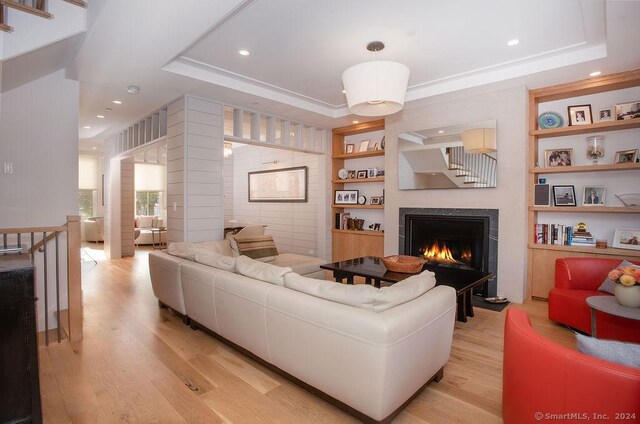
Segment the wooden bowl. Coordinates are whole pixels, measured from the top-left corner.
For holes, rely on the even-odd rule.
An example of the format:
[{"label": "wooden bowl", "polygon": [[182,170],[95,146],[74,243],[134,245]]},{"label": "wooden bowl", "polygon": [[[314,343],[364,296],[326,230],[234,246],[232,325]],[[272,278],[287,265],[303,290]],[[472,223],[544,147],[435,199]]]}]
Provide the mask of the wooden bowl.
[{"label": "wooden bowl", "polygon": [[419,273],[422,269],[423,265],[428,261],[417,257],[404,255],[392,255],[394,256],[383,257],[382,260],[387,270],[394,272],[405,273]]}]

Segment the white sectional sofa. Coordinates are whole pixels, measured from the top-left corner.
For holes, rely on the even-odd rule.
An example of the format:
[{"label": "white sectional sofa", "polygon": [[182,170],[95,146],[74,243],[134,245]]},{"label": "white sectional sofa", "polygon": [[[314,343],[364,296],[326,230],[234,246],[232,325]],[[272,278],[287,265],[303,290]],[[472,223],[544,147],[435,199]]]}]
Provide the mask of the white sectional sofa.
[{"label": "white sectional sofa", "polygon": [[450,355],[455,315],[455,290],[445,286],[435,286],[435,278],[429,271],[391,286],[379,289],[369,285],[346,285],[299,275],[292,270],[253,260],[244,256],[234,257],[225,255],[219,241],[207,249],[196,249],[196,262],[170,255],[164,251],[149,253],[150,274],[154,292],[161,302],[188,316],[193,328],[204,328],[265,364],[365,421],[388,422],[432,380],[439,381]]}]

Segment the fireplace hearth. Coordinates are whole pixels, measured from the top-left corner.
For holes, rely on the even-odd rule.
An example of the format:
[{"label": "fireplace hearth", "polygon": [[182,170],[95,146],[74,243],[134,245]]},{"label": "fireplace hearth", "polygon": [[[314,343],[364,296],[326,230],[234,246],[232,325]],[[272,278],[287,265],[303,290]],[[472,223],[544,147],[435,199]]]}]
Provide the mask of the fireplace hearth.
[{"label": "fireplace hearth", "polygon": [[476,290],[476,294],[484,296],[495,296],[497,291],[497,269],[498,210],[492,209],[459,209],[437,208],[400,208],[400,253],[424,258],[430,263],[440,266],[474,270],[493,273],[496,278]]}]

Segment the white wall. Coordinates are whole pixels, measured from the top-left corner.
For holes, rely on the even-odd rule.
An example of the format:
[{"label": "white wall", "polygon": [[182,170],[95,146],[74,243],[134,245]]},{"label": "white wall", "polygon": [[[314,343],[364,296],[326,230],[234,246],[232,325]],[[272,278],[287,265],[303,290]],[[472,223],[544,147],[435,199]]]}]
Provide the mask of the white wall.
[{"label": "white wall", "polygon": [[228,221],[233,219],[233,201],[234,203],[233,188],[234,175],[233,168],[233,155],[223,159],[223,184],[224,200],[223,204],[224,212],[224,222],[227,223]]},{"label": "white wall", "polygon": [[[59,71],[3,93],[1,98],[0,131],[0,162],[13,162],[13,174],[0,173],[0,228],[47,226],[57,226],[65,224],[67,215],[78,215],[78,124],[79,82],[66,79],[64,71]],[[60,264],[66,263],[66,237],[60,237]],[[55,300],[49,303],[49,327],[55,327]],[[44,324],[44,302],[38,302],[38,325],[41,330]],[[55,281],[53,270],[55,255],[51,253],[48,257],[50,281]],[[66,287],[61,287],[61,308],[66,308]],[[43,281],[38,280],[37,296],[43,300]],[[55,285],[50,285],[49,299],[55,299]],[[36,255],[36,269],[42,269],[42,258]],[[61,274],[61,281],[66,281],[66,267]]]},{"label": "white wall", "polygon": [[[266,233],[272,235],[280,253],[289,252],[324,257],[326,253],[326,228],[323,224],[328,214],[325,185],[321,180],[326,180],[325,165],[325,155],[310,154],[248,145],[233,150],[233,182],[225,181],[225,185],[233,183],[233,218],[241,223],[251,223],[267,225]],[[248,172],[284,168],[296,166],[308,166],[308,203],[248,203]],[[279,161],[275,165],[272,161]]]},{"label": "white wall", "polygon": [[[422,107],[409,109],[386,118],[385,237],[385,255],[397,254],[399,249],[398,228],[400,207],[488,208],[499,209],[498,294],[509,297],[514,302],[523,302],[526,278],[527,192],[526,186],[527,164],[527,114],[528,94],[525,86],[459,99],[450,100],[440,98]],[[447,126],[497,118],[498,160],[498,183],[496,188],[476,189],[398,190],[398,173],[389,171],[397,168],[397,139],[399,133]]]}]

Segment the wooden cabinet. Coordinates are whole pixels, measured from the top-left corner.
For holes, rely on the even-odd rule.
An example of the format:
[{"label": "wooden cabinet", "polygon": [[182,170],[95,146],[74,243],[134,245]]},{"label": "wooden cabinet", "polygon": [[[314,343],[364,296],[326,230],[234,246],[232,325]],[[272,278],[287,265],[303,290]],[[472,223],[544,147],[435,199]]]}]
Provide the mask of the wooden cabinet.
[{"label": "wooden cabinet", "polygon": [[39,386],[37,341],[34,290],[34,269],[27,255],[0,255],[0,376],[0,422],[29,422],[38,423],[42,422]]},{"label": "wooden cabinet", "polygon": [[[384,233],[380,231],[374,231],[369,229],[370,220],[366,220],[364,230],[335,229],[335,216],[340,213],[350,212],[352,217],[356,217],[358,212],[367,213],[371,216],[371,212],[375,213],[377,222],[382,223],[384,215],[384,204],[371,204],[368,197],[366,204],[346,205],[334,204],[335,190],[357,189],[355,187],[367,188],[370,192],[377,191],[376,196],[382,196],[384,187],[384,176],[369,178],[354,178],[340,179],[337,172],[341,169],[352,169],[357,166],[357,159],[380,158],[378,167],[384,166],[384,150],[371,150],[360,152],[357,145],[354,152],[346,154],[346,145],[351,136],[361,135],[366,138],[368,133],[374,133],[379,138],[379,132],[384,130],[384,119],[370,122],[337,128],[332,131],[332,172],[331,176],[332,190],[331,221],[333,226],[332,233],[332,261],[338,261],[365,256],[384,256]],[[382,140],[371,139],[369,144],[378,143]]]},{"label": "wooden cabinet", "polygon": [[[605,94],[612,98],[616,98],[616,91],[640,87],[640,70],[636,70],[572,83],[533,90],[529,92],[529,167],[528,188],[529,192],[528,221],[528,293],[535,298],[547,299],[549,290],[554,286],[555,259],[563,257],[614,257],[622,259],[640,260],[640,251],[613,248],[597,249],[593,247],[535,244],[534,225],[545,221],[545,214],[570,214],[571,219],[577,222],[585,220],[593,214],[597,214],[599,222],[607,221],[614,224],[619,217],[632,215],[638,218],[639,225],[634,228],[640,228],[640,207],[625,207],[616,204],[601,206],[580,206],[579,201],[577,207],[556,207],[534,206],[534,188],[539,178],[588,175],[592,175],[591,181],[598,181],[600,176],[613,175],[616,182],[625,181],[640,181],[640,163],[630,163],[618,164],[610,163],[587,164],[573,163],[573,166],[557,167],[545,167],[541,141],[551,148],[573,148],[575,155],[581,155],[586,149],[584,138],[571,136],[605,134],[640,128],[640,118],[596,122],[586,125],[567,126],[549,129],[538,129],[538,116],[543,110],[538,106],[564,100],[571,100],[570,104],[588,104],[593,97]],[[623,133],[623,138],[632,141],[636,149],[640,143],[637,132],[628,132]],[[613,144],[605,146],[612,151],[625,150]],[[638,99],[617,98],[616,103],[622,103]],[[581,198],[580,188],[576,186],[576,201]],[[594,118],[598,110],[593,110]]]}]

